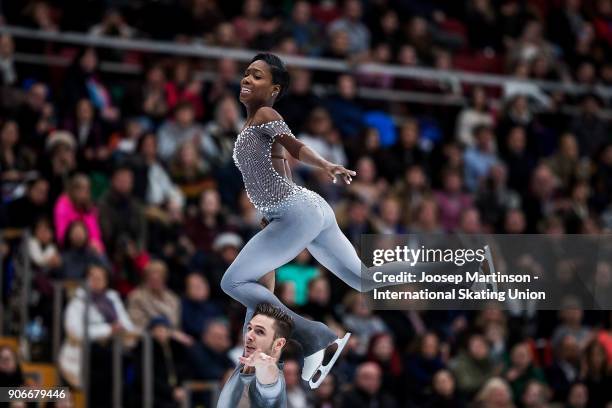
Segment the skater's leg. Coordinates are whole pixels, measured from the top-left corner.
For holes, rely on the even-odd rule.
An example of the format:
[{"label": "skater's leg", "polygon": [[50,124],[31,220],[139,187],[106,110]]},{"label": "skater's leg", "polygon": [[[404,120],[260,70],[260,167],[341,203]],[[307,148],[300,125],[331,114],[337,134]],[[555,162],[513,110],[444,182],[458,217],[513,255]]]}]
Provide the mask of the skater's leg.
[{"label": "skater's leg", "polygon": [[317,261],[354,289],[360,292],[367,292],[373,289],[398,284],[391,282],[375,282],[374,277],[374,272],[381,272],[385,275],[398,275],[403,272],[424,273],[429,274],[449,272],[452,266],[448,263],[442,262],[430,262],[411,264],[411,262],[391,262],[378,266],[367,267],[360,259],[354,247],[338,226],[334,219],[332,223],[319,234],[307,247],[309,251]]},{"label": "skater's leg", "polygon": [[362,288],[361,269],[363,265],[352,244],[335,223],[321,232],[307,247],[308,250],[314,258],[326,268],[351,287],[360,292],[367,291]]},{"label": "skater's leg", "polygon": [[[274,293],[275,283],[275,270],[272,270],[264,275],[263,277],[258,280],[259,284],[267,288],[270,292]],[[255,310],[251,308],[247,308],[243,325],[243,337],[246,333],[246,329],[248,324],[252,318]]]},{"label": "skater's leg", "polygon": [[275,219],[265,228],[249,240],[225,273],[221,282],[222,289],[230,296],[249,308],[254,310],[258,303],[269,303],[282,309],[291,316],[295,323],[294,337],[302,346],[306,355],[313,353],[327,346],[338,337],[323,323],[308,320],[290,310],[271,292],[257,281],[268,272],[285,264],[295,258],[319,232],[321,227],[321,219],[313,216],[310,222],[289,217]]}]

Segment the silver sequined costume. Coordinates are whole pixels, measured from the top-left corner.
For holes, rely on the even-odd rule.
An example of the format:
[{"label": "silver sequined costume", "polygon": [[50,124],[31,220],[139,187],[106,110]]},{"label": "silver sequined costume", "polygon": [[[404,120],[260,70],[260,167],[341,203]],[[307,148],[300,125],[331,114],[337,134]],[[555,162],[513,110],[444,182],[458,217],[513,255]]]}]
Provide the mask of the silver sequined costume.
[{"label": "silver sequined costume", "polygon": [[321,200],[313,192],[296,184],[279,174],[273,166],[271,157],[272,145],[277,136],[284,135],[295,137],[289,128],[283,120],[277,120],[260,125],[248,126],[239,134],[234,147],[233,158],[236,165],[242,174],[247,194],[250,200],[256,208],[266,215],[271,211],[290,204],[299,196],[313,200]]}]

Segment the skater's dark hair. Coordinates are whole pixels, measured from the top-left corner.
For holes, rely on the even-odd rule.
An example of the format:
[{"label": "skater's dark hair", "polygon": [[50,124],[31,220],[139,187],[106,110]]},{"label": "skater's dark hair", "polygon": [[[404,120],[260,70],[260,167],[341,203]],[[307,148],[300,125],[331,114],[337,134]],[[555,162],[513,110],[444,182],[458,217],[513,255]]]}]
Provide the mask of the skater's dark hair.
[{"label": "skater's dark hair", "polygon": [[267,63],[270,69],[272,76],[272,83],[280,86],[281,88],[277,97],[275,101],[277,101],[285,95],[289,86],[289,74],[285,66],[285,65],[279,57],[273,54],[269,53],[259,53],[251,60],[251,64],[256,61],[261,60]]},{"label": "skater's dark hair", "polygon": [[281,309],[268,303],[259,303],[256,308],[253,317],[257,315],[263,315],[269,317],[275,321],[274,327],[275,331],[274,339],[281,338],[289,339],[294,327],[293,319]]}]

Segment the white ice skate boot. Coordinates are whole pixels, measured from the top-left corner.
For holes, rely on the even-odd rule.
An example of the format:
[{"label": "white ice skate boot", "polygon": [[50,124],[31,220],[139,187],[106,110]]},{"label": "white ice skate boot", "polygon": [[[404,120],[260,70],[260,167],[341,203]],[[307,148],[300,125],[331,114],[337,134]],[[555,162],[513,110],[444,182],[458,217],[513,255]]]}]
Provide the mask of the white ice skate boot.
[{"label": "white ice skate boot", "polygon": [[[333,342],[337,344],[337,348],[333,356],[330,360],[327,365],[322,365],[324,360],[326,348],[318,351],[304,358],[304,364],[302,370],[302,379],[309,382],[310,388],[314,389],[318,388],[330,371],[342,352],[347,343],[352,333],[347,333],[342,339],[338,339]],[[320,373],[319,377],[315,379],[317,373]]]}]

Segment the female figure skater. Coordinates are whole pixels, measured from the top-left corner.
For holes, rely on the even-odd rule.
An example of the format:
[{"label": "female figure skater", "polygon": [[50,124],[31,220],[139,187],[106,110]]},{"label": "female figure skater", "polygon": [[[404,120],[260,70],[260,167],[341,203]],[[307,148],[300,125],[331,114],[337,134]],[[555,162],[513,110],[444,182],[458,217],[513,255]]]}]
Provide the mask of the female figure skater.
[{"label": "female figure skater", "polygon": [[[340,339],[323,323],[306,319],[290,310],[268,289],[257,281],[267,279],[268,273],[292,260],[305,248],[325,267],[354,289],[365,292],[391,283],[375,283],[371,277],[374,271],[394,273],[393,263],[382,265],[374,270],[363,265],[354,248],[337,224],[333,210],[320,195],[296,184],[284,176],[288,171],[283,154],[283,147],[296,159],[324,170],[335,183],[338,176],[349,185],[356,172],[327,161],[296,138],[280,116],[272,107],[276,100],[281,97],[288,87],[288,73],[280,58],[271,54],[257,54],[247,68],[241,82],[240,101],[245,105],[247,112],[245,127],[239,134],[234,147],[233,158],[242,175],[249,199],[264,215],[269,224],[248,241],[224,275],[220,285],[224,292],[252,310],[260,303],[269,303],[280,308],[292,317],[295,325],[293,338],[301,344],[305,355],[302,377],[314,389],[320,385],[347,344],[350,332]],[[327,365],[322,365],[326,349],[336,343],[337,349]]]},{"label": "female figure skater", "polygon": [[[356,173],[325,160],[295,137],[272,105],[288,89],[289,75],[281,60],[272,54],[259,54],[251,62],[241,83],[240,100],[248,110],[245,127],[239,134],[234,147],[233,158],[243,177],[247,193],[254,206],[263,213],[268,224],[246,244],[224,275],[220,285],[226,293],[252,310],[259,303],[266,302],[280,307],[293,318],[295,325],[294,337],[302,346],[305,358],[301,377],[310,383],[311,388],[318,387],[337,359],[348,340],[350,332],[341,340],[323,323],[308,320],[295,313],[282,304],[271,291],[258,283],[269,272],[289,262],[306,247],[326,267],[346,280],[350,280],[349,285],[359,289],[361,262],[351,244],[337,226],[333,210],[318,194],[297,185],[290,180],[288,165],[283,155],[283,147],[294,157],[306,163],[324,168],[334,182],[339,174],[347,184]],[[326,348],[336,342],[339,346],[327,366],[321,367]],[[313,380],[318,369],[322,374]],[[341,236],[344,242],[338,245]],[[353,265],[348,264],[352,259]]]}]

